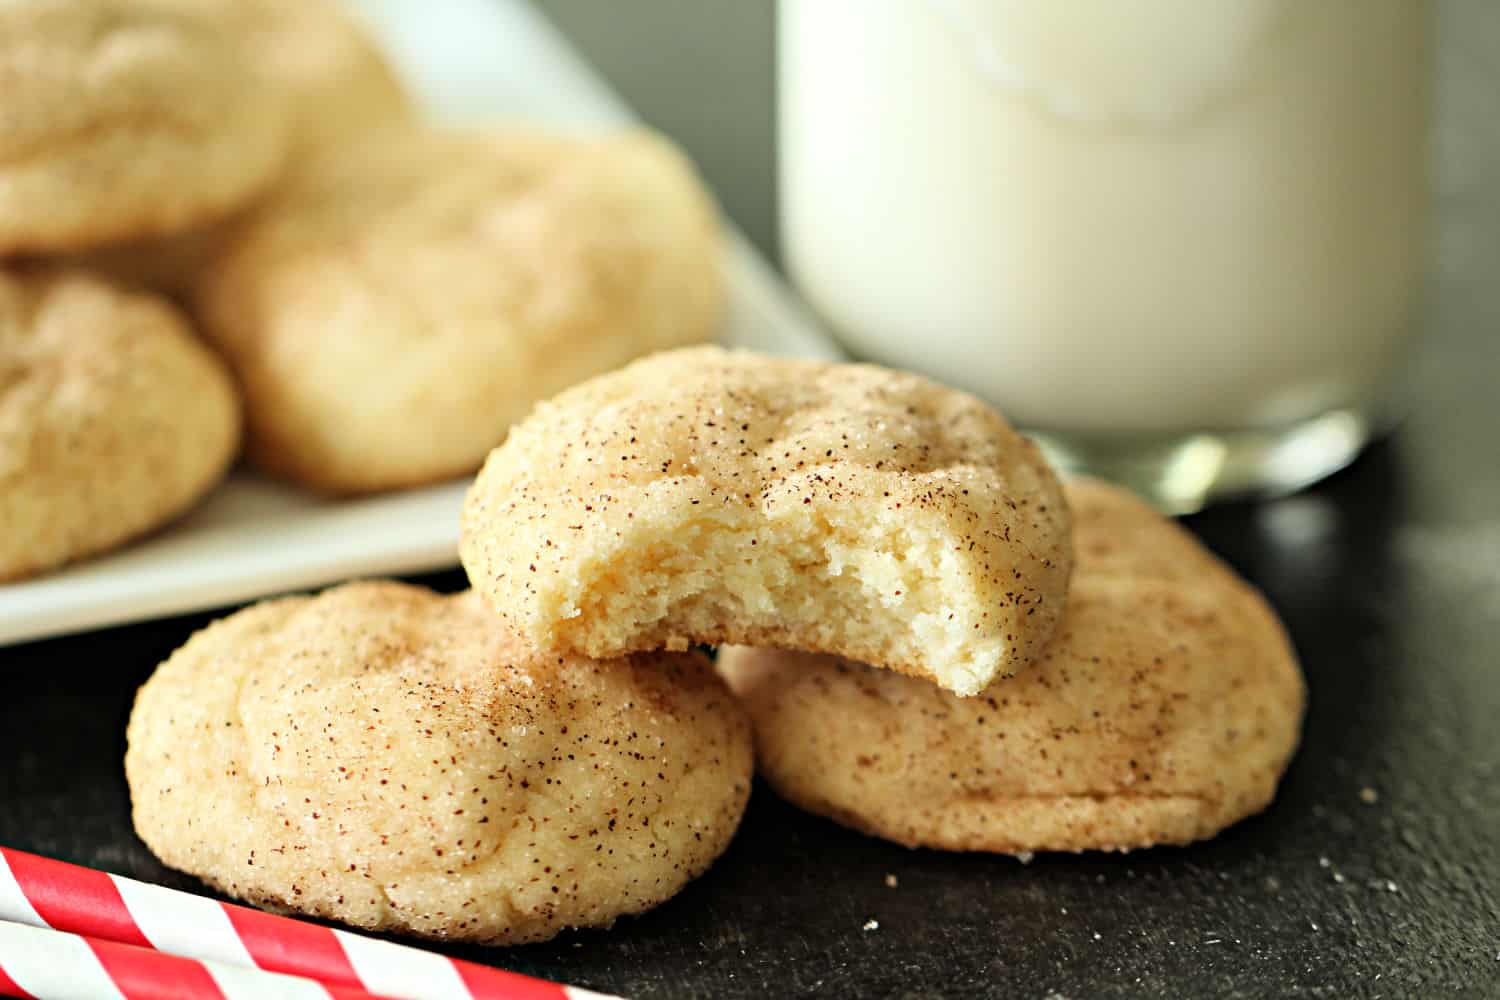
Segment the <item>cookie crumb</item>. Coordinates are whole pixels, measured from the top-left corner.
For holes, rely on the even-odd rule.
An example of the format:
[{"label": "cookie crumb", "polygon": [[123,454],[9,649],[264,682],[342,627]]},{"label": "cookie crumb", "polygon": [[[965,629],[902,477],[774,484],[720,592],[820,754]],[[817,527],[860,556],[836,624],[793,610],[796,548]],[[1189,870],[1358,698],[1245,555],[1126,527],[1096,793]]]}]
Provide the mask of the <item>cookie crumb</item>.
[{"label": "cookie crumb", "polygon": [[877,930],[880,926],[878,921],[872,918],[866,921],[862,926],[862,930],[866,932]]},{"label": "cookie crumb", "polygon": [[894,889],[898,887],[899,882],[897,877],[895,874],[887,873],[884,877],[884,883],[886,887]]},{"label": "cookie crumb", "polygon": [[1365,786],[1359,790],[1359,797],[1362,802],[1368,805],[1376,804],[1379,800],[1379,796],[1377,791],[1373,787]]}]

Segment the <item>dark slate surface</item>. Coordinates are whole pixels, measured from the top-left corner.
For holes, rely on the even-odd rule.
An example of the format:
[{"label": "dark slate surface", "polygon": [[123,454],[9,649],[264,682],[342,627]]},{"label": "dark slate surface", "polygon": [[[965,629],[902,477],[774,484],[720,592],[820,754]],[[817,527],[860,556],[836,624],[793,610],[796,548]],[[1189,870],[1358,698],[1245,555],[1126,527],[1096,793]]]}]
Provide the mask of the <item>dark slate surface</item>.
[{"label": "dark slate surface", "polygon": [[[548,945],[462,955],[637,997],[892,996],[1118,997],[1149,996],[1500,996],[1500,115],[1500,10],[1482,0],[1444,3],[1438,262],[1432,336],[1424,350],[1413,415],[1395,436],[1319,489],[1273,504],[1221,508],[1187,522],[1266,593],[1286,617],[1312,686],[1304,745],[1272,810],[1201,846],[1120,856],[1044,857],[1031,862],[907,851],[796,813],[760,786],[732,849],[709,874],[659,910],[605,932],[574,932]],[[0,650],[0,843],[185,888],[196,883],[159,867],[132,834],[121,768],[124,722],[132,694],[157,662],[211,616],[194,616]],[[726,1],[638,0],[702,24]],[[588,17],[584,0],[547,0],[572,31]],[[462,580],[450,573],[430,581],[451,588]]]},{"label": "dark slate surface", "polygon": [[[1189,523],[1261,587],[1285,615],[1306,666],[1313,695],[1304,744],[1271,811],[1202,846],[1121,856],[1041,857],[1026,866],[1010,859],[906,851],[800,814],[757,786],[747,819],[730,851],[708,875],[655,913],[622,922],[611,932],[574,932],[551,944],[465,956],[635,996],[942,996],[963,992],[994,996],[1309,995],[1500,995],[1500,570],[1500,519],[1500,481],[1491,434],[1456,435],[1438,416],[1420,418],[1326,486],[1274,505],[1220,509]],[[186,888],[195,883],[160,867],[132,835],[120,762],[129,699],[156,662],[210,616],[196,616],[0,650],[0,843]],[[1453,413],[1495,423],[1496,405],[1476,392]],[[430,580],[458,587],[457,573]]]}]

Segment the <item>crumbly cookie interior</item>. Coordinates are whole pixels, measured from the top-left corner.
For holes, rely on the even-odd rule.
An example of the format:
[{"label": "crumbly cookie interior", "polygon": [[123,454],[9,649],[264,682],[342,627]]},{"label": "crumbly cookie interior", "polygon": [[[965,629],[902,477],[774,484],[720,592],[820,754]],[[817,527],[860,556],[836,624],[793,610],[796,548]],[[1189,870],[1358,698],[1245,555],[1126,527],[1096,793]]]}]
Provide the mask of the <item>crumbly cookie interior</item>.
[{"label": "crumbly cookie interior", "polygon": [[[720,508],[674,518],[635,519],[641,526],[607,555],[581,564],[575,578],[549,593],[538,593],[540,617],[552,620],[556,646],[590,652],[614,649],[685,648],[693,637],[719,636],[718,642],[758,634],[761,644],[795,641],[823,649],[870,648],[887,662],[917,665],[938,683],[960,694],[978,693],[1006,656],[1008,643],[983,626],[989,612],[979,604],[957,538],[913,512],[809,506],[771,518],[741,505]],[[734,623],[734,636],[724,634],[725,622]]]},{"label": "crumbly cookie interior", "polygon": [[710,347],[661,353],[572,388],[534,410],[489,457],[466,502],[460,549],[471,583],[500,615],[537,647],[603,657],[656,648],[725,643],[830,653],[925,679],[961,695],[973,695],[996,677],[1022,672],[1035,658],[1062,616],[1072,559],[1068,510],[1058,481],[1036,449],[979,400],[918,377],[875,367],[780,359]]}]

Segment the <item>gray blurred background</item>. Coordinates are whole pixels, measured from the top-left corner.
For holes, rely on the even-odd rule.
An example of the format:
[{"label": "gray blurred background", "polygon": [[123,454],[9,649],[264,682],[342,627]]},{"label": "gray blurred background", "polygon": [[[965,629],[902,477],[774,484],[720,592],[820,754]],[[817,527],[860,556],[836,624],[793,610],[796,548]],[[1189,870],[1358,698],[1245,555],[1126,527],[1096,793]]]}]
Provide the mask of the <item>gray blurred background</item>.
[{"label": "gray blurred background", "polygon": [[568,35],[648,122],[678,140],[697,161],[726,208],[752,241],[775,260],[773,98],[774,0],[537,0],[536,5]]}]

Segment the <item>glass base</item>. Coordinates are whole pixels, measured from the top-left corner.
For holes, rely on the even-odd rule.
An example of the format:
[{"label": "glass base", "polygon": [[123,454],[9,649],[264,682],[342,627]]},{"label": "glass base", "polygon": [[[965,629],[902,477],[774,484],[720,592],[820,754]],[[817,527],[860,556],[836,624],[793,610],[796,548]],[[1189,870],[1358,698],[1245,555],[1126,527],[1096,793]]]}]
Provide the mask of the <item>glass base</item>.
[{"label": "glass base", "polygon": [[1238,498],[1269,498],[1297,491],[1348,465],[1385,424],[1369,411],[1357,408],[1332,411],[1287,427],[1237,431],[1139,435],[1096,435],[1026,429],[1057,469],[1071,475],[1093,475],[1129,487],[1168,514],[1191,513],[1214,501]]}]

